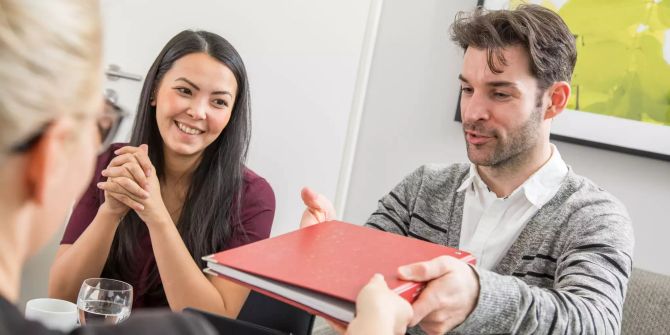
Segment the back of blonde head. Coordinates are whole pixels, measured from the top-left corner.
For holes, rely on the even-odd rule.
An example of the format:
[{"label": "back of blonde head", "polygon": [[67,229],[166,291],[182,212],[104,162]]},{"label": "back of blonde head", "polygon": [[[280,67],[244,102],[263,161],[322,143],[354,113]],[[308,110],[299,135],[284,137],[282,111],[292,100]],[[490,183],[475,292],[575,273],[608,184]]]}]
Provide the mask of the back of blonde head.
[{"label": "back of blonde head", "polygon": [[101,98],[101,27],[98,1],[86,0],[0,0],[0,162],[5,158],[11,146],[27,139],[55,118],[68,114],[80,115],[93,113]]}]

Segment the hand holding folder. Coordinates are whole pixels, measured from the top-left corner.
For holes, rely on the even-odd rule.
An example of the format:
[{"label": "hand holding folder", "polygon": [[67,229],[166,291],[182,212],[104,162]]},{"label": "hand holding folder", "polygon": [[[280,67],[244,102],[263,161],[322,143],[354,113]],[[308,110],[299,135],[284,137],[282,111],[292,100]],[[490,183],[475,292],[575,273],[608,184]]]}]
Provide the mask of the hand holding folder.
[{"label": "hand holding folder", "polygon": [[479,294],[479,279],[474,267],[447,256],[441,256],[431,260],[399,267],[400,277],[406,280],[422,281],[428,282],[427,286],[412,306],[414,313],[410,326],[420,325],[423,330],[428,333],[444,334],[462,323],[475,308]]},{"label": "hand holding folder", "polygon": [[398,266],[429,260],[445,254],[466,262],[474,263],[474,258],[467,252],[427,242],[338,221],[330,221],[205,257],[208,262],[208,271],[237,282],[252,289],[310,312],[345,324],[353,319],[355,307],[354,302],[359,292],[376,272],[384,275],[389,288],[409,302],[414,301],[425,283],[403,280],[398,277]]},{"label": "hand holding folder", "polygon": [[411,305],[406,301],[390,290],[381,274],[375,274],[367,285],[366,284],[360,292],[356,300],[356,317],[349,325],[347,329],[349,334],[353,335],[378,333],[381,334],[405,334],[407,328],[413,316],[413,311]]}]

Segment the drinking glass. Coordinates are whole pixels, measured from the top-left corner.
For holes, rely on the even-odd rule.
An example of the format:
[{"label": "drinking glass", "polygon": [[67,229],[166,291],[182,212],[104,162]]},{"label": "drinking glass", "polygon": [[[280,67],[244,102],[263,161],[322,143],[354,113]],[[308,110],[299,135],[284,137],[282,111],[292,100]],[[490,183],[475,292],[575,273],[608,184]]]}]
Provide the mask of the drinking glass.
[{"label": "drinking glass", "polygon": [[77,304],[80,325],[95,324],[116,324],[122,322],[130,316],[133,298],[133,290],[131,285],[122,281],[104,278],[89,278],[83,282],[78,295]]}]

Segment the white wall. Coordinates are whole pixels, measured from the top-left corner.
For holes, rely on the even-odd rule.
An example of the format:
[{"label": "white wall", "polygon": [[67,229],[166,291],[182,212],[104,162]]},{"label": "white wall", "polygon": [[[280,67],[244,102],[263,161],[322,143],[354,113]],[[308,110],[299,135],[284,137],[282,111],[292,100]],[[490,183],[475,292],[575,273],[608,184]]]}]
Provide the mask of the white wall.
[{"label": "white wall", "polygon": [[[348,221],[363,223],[376,207],[377,200],[386,193],[407,174],[422,164],[432,162],[454,163],[467,161],[460,124],[453,121],[459,84],[457,78],[462,62],[462,53],[448,38],[448,29],[457,11],[473,9],[476,1],[452,1],[432,0],[416,1],[386,0],[383,6],[363,117],[361,125],[344,217]],[[670,204],[670,162],[660,161],[561,142],[555,142],[565,160],[577,173],[587,176],[622,200],[631,214],[636,235],[635,266],[670,275],[670,243],[666,242],[670,234],[670,221],[668,211]]]},{"label": "white wall", "polygon": [[[249,74],[252,99],[253,130],[248,166],[267,179],[273,187],[278,202],[272,235],[297,229],[303,208],[300,198],[300,187],[309,185],[334,200],[358,68],[371,0],[314,1],[310,0],[194,0],[188,1],[102,0],[105,32],[105,64],[113,63],[121,66],[123,71],[144,76],[163,45],[174,35],[184,29],[203,29],[217,33],[229,40],[241,54]],[[59,240],[59,235],[49,246],[29,263],[24,276],[22,301],[32,297],[46,297],[48,270]],[[118,92],[120,104],[131,111],[135,110],[141,88],[141,82],[120,80],[105,84]],[[124,122],[122,140],[127,140],[132,120]]]},{"label": "white wall", "polygon": [[362,224],[377,206],[377,201],[405,176],[422,164],[429,162],[439,162],[452,163],[466,161],[463,138],[458,123],[453,122],[459,86],[457,78],[462,61],[462,52],[448,40],[448,26],[457,11],[473,9],[476,1],[446,1],[436,0],[414,1],[386,0],[383,5],[365,103],[365,111],[362,118],[349,191],[343,219]]}]

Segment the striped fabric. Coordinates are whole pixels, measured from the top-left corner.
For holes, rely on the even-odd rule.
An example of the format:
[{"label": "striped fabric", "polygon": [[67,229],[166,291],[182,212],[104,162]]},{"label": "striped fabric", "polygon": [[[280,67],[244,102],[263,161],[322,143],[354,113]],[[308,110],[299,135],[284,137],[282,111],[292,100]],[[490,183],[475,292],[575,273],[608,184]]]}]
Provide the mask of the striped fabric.
[{"label": "striped fabric", "polygon": [[[479,269],[480,294],[477,306],[467,320],[451,333],[459,334],[620,334],[622,310],[628,279],[632,270],[633,233],[630,219],[623,205],[588,179],[577,175],[570,169],[557,194],[532,217],[505,255],[492,271]],[[427,165],[416,170],[379,201],[378,209],[371,216],[366,225],[377,229],[458,248],[465,191],[457,192],[457,188],[468,175],[468,164],[458,164],[449,166]],[[423,334],[416,326],[409,334]]]}]

